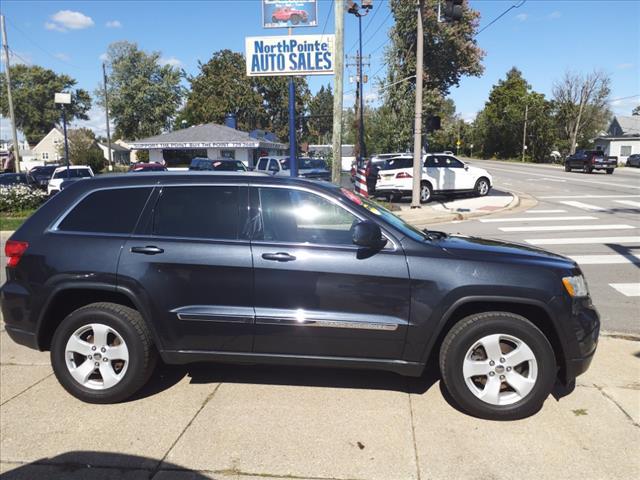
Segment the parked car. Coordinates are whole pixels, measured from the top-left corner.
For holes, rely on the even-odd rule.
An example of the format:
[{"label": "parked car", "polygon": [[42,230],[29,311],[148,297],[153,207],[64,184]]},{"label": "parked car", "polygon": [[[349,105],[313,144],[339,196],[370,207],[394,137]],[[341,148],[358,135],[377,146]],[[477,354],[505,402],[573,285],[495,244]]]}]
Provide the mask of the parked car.
[{"label": "parked car", "polygon": [[[297,158],[298,166],[298,176],[304,178],[319,180],[330,181],[331,177],[331,173],[325,160],[316,158],[302,157]],[[263,157],[259,158],[254,171],[277,176],[290,176],[290,161],[288,156],[272,156],[268,157]]]},{"label": "parked car", "polygon": [[306,11],[292,8],[290,7],[282,7],[275,10],[272,15],[272,23],[285,22],[290,22],[295,25],[308,22],[308,16]]},{"label": "parked car", "polygon": [[214,159],[216,160],[205,158],[194,158],[189,166],[189,170],[194,171],[220,171],[243,172],[249,171],[242,161],[231,159]]},{"label": "parked car", "polygon": [[56,165],[51,165],[37,166],[30,169],[27,175],[27,178],[30,184],[34,186],[39,188],[46,189],[49,182],[54,172],[59,165],[55,164]]},{"label": "parked car", "polygon": [[68,167],[68,173],[66,166],[57,167],[54,171],[47,186],[47,191],[50,196],[58,193],[63,189],[63,182],[64,184],[64,188],[68,187],[71,183],[88,178],[90,178],[94,176],[92,169],[88,166],[76,165],[72,165]]},{"label": "parked car", "polygon": [[602,150],[577,150],[574,155],[571,155],[566,158],[564,163],[565,171],[569,172],[575,169],[579,169],[587,173],[592,173],[593,170],[605,170],[607,174],[612,174],[617,165],[617,158],[613,157],[607,157]]},{"label": "parked car", "polygon": [[640,167],[640,154],[631,154],[627,159],[626,166],[631,167]]},{"label": "parked car", "polygon": [[167,169],[164,165],[154,162],[149,163],[136,163],[131,165],[128,172],[156,172],[167,171]]},{"label": "parked car", "polygon": [[[469,165],[450,155],[437,154],[428,154],[423,157],[424,164],[420,186],[420,202],[429,202],[434,194],[464,194],[471,193],[477,196],[486,196],[492,187],[492,177],[486,170]],[[390,160],[388,164],[379,172],[379,178],[376,188],[376,195],[385,196],[393,200],[398,200],[403,197],[412,195],[413,181],[413,157],[405,156]]]},{"label": "parked car", "polygon": [[[365,164],[365,174],[368,194],[372,195],[375,194],[375,189],[380,168],[382,168],[387,160],[397,157],[411,155],[407,153],[386,153],[384,154],[378,154],[371,157]],[[353,184],[355,181],[356,165],[354,164],[351,170],[351,180]]]},{"label": "parked car", "polygon": [[26,185],[30,185],[29,184],[26,173],[2,173],[0,176],[0,186]]},{"label": "parked car", "polygon": [[420,377],[429,361],[438,362],[444,383],[454,401],[470,414],[488,418],[511,419],[531,415],[539,409],[557,380],[569,384],[589,367],[597,345],[600,321],[578,264],[571,259],[527,246],[416,229],[377,204],[329,183],[249,173],[220,172],[105,176],[70,186],[37,210],[6,242],[7,280],[0,290],[0,305],[8,335],[17,343],[50,352],[54,373],[64,388],[79,399],[96,403],[121,402],[143,386],[153,370],[157,354],[168,365],[207,361],[380,369]]}]

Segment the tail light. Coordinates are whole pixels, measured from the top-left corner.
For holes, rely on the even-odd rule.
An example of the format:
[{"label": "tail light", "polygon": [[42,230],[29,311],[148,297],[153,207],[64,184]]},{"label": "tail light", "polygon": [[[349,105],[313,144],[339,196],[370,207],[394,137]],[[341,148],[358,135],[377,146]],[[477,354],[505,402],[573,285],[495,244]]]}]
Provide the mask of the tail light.
[{"label": "tail light", "polygon": [[399,172],[396,176],[395,178],[399,179],[404,178],[412,178],[412,175],[406,172]]},{"label": "tail light", "polygon": [[370,175],[371,171],[371,167],[368,163],[365,168],[365,177],[368,177]]},{"label": "tail light", "polygon": [[22,256],[29,246],[28,242],[25,242],[10,240],[5,243],[5,255],[7,258],[7,267],[12,268],[17,266]]},{"label": "tail light", "polygon": [[594,154],[591,158],[591,163],[594,164],[596,163],[596,157]]}]

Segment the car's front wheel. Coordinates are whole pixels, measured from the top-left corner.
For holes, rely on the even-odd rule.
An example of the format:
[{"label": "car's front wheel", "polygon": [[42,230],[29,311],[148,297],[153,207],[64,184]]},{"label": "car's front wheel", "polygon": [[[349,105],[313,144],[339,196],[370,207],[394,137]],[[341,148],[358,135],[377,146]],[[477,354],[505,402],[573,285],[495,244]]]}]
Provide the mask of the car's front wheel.
[{"label": "car's front wheel", "polygon": [[55,332],[51,346],[51,360],[54,372],[58,380],[67,391],[80,400],[92,403],[115,403],[126,399],[131,396],[145,384],[152,372],[156,361],[156,354],[150,334],[139,312],[128,307],[116,304],[103,302],[90,304],[73,312],[65,318]]},{"label": "car's front wheel", "polygon": [[426,203],[430,201],[432,196],[432,190],[431,185],[427,182],[422,182],[420,188],[420,202],[422,203]]},{"label": "car's front wheel", "polygon": [[555,381],[557,368],[554,352],[547,338],[536,326],[522,316],[507,312],[488,312],[471,315],[461,320],[450,330],[442,344],[440,352],[440,370],[447,389],[457,404],[468,413],[477,417],[498,420],[511,420],[527,417],[537,412],[549,394]]},{"label": "car's front wheel", "polygon": [[610,168],[606,169],[606,174],[613,174],[614,172],[614,168]]},{"label": "car's front wheel", "polygon": [[300,17],[298,15],[295,15],[291,16],[290,20],[293,25],[298,25],[300,22]]},{"label": "car's front wheel", "polygon": [[491,187],[490,186],[489,181],[485,178],[481,178],[476,182],[474,190],[476,196],[486,196],[489,192]]},{"label": "car's front wheel", "polygon": [[569,163],[565,163],[564,168],[565,172],[571,172],[571,166],[570,168]]}]

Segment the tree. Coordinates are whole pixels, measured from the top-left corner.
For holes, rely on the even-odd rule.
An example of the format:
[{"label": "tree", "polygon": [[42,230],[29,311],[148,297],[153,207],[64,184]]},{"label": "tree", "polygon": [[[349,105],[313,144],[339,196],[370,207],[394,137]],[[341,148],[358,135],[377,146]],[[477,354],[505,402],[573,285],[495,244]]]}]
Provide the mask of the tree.
[{"label": "tree", "polygon": [[[425,0],[423,14],[424,32],[424,77],[423,110],[425,116],[438,114],[444,98],[448,93],[450,88],[458,85],[461,78],[465,76],[480,76],[484,70],[481,63],[484,53],[477,45],[475,37],[478,26],[479,13],[469,8],[467,2],[463,6],[463,16],[460,21],[451,23],[437,21],[437,0]],[[415,2],[403,0],[390,0],[390,6],[396,23],[390,31],[390,44],[385,53],[386,62],[388,66],[386,77],[382,83],[389,85],[384,91],[384,102],[394,113],[394,128],[400,145],[412,145],[415,87],[415,73],[416,21]]]},{"label": "tree", "polygon": [[[85,128],[68,130],[68,142],[69,158],[70,164],[77,165],[87,165],[91,167],[93,171],[97,173],[104,168],[105,162],[104,156],[102,150],[97,146],[95,136],[92,130]],[[65,158],[65,152],[64,143],[58,144],[58,151],[61,158]]]},{"label": "tree", "polygon": [[309,132],[319,144],[321,144],[329,142],[328,137],[332,133],[333,117],[333,102],[334,96],[330,84],[326,89],[323,85],[309,102],[309,113],[310,117],[308,122]]},{"label": "tree", "polygon": [[[78,82],[66,74],[59,74],[39,66],[15,65],[10,69],[16,127],[23,131],[28,142],[32,144],[39,142],[52,128],[61,122],[61,106],[54,104],[54,94],[60,92],[69,92],[72,96],[72,103],[66,106],[67,119],[68,123],[76,119],[85,120],[89,117],[85,114],[91,107],[91,97],[87,91],[73,88]],[[6,92],[6,81],[3,75],[0,81],[0,88],[2,92],[0,96],[0,109],[5,117],[9,116]]]},{"label": "tree", "polygon": [[639,105],[635,107],[632,112],[632,115],[640,115],[640,105]]},{"label": "tree", "polygon": [[587,74],[578,74],[570,72],[566,72],[563,78],[553,85],[553,93],[559,129],[566,143],[567,148],[570,154],[574,154],[577,145],[586,143],[605,127],[610,115],[608,107],[608,99],[610,92],[610,79],[605,73],[597,71]]},{"label": "tree", "polygon": [[[109,110],[115,126],[114,138],[133,140],[155,135],[169,129],[184,96],[184,89],[181,85],[182,72],[177,68],[169,65],[160,65],[160,52],[147,53],[139,49],[135,43],[123,41],[111,44],[107,51]],[[103,88],[98,88],[95,93],[98,103],[104,108]]]}]

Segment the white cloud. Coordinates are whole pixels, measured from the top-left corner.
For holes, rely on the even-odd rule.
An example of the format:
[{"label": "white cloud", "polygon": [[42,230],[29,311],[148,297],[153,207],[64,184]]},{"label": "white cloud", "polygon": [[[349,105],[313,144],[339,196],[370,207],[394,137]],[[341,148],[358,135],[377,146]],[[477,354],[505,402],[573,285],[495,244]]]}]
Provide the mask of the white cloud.
[{"label": "white cloud", "polygon": [[120,28],[122,27],[122,23],[120,21],[116,20],[110,20],[112,21],[107,21],[105,25],[108,28]]},{"label": "white cloud", "polygon": [[164,65],[168,65],[174,67],[178,67],[182,66],[182,62],[178,59],[174,57],[169,57],[167,58],[163,57],[159,59],[159,63],[164,66]]},{"label": "white cloud", "polygon": [[[103,108],[98,106],[93,106],[87,113],[89,120],[76,120],[72,123],[71,128],[89,128],[98,136],[106,136],[106,116]],[[114,130],[114,126],[112,121],[110,121],[111,131],[112,133]]]},{"label": "white cloud", "polygon": [[635,65],[632,63],[620,63],[622,64],[618,64],[617,67],[619,69],[629,69],[633,67]]},{"label": "white cloud", "polygon": [[553,20],[554,19],[559,19],[562,15],[563,14],[559,11],[552,11],[548,16],[548,18]]},{"label": "white cloud", "polygon": [[107,53],[101,53],[103,54],[99,55],[99,60],[103,61],[103,62],[108,60],[108,56]]},{"label": "white cloud", "polygon": [[516,16],[515,18],[521,22],[523,22],[527,20],[528,18],[528,14],[525,13],[521,13],[517,15]]},{"label": "white cloud", "polygon": [[462,112],[460,115],[464,122],[469,123],[473,122],[477,116],[477,112]]},{"label": "white cloud", "polygon": [[69,55],[68,55],[64,53],[57,53],[53,55],[55,56],[54,57],[64,62],[68,62],[70,59]]},{"label": "white cloud", "polygon": [[68,10],[61,10],[51,16],[51,21],[45,22],[45,29],[63,32],[70,30],[76,30],[88,28],[93,26],[94,22],[92,18],[83,14],[84,13]]}]

